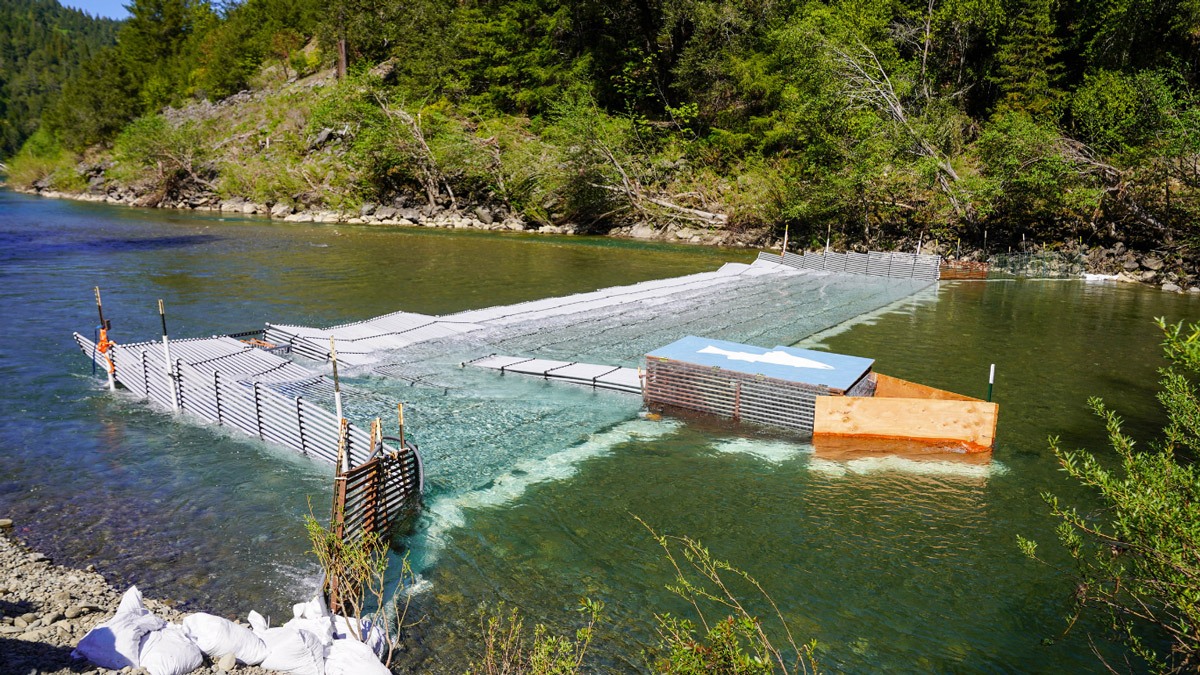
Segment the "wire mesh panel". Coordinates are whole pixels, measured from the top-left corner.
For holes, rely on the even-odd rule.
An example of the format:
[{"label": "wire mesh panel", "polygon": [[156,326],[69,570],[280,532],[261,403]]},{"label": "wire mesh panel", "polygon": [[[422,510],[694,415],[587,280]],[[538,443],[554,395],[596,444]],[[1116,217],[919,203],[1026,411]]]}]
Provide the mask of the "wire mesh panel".
[{"label": "wire mesh panel", "polygon": [[1077,278],[1083,276],[1085,269],[1084,256],[1078,252],[1065,252],[1044,251],[1040,252],[993,254],[988,260],[991,271],[1012,276],[1030,278]]}]

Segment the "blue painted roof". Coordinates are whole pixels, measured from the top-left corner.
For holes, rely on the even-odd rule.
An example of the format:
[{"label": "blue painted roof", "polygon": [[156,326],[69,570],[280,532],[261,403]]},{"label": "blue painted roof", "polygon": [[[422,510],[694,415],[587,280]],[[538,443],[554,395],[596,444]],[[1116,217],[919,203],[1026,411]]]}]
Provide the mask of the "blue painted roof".
[{"label": "blue painted roof", "polygon": [[844,391],[858,381],[873,366],[873,359],[783,346],[777,346],[771,349],[714,339],[689,336],[651,352],[647,356],[667,359],[705,366],[713,366],[742,373],[755,374],[787,381],[826,386]]}]

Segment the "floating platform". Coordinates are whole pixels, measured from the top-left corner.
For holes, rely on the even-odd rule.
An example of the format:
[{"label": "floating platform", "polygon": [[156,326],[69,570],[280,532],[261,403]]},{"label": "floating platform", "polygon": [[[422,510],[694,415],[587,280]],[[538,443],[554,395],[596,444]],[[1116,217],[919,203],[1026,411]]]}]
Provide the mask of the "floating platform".
[{"label": "floating platform", "polygon": [[515,373],[540,377],[547,380],[554,380],[592,387],[598,389],[606,389],[638,394],[642,393],[641,375],[638,369],[533,358],[491,355],[462,364],[496,370],[502,373]]}]

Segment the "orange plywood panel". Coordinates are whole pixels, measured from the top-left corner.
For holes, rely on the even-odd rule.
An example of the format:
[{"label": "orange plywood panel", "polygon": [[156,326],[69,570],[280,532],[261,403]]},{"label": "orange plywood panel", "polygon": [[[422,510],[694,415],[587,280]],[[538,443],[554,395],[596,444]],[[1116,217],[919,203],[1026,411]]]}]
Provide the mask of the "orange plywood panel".
[{"label": "orange plywood panel", "polygon": [[979,399],[935,388],[879,373],[875,373],[876,381],[876,388],[874,396],[878,398],[905,398],[968,401],[981,401]]},{"label": "orange plywood panel", "polygon": [[960,441],[966,450],[974,452],[988,451],[993,447],[998,416],[998,404],[988,402],[906,398],[882,398],[818,396],[816,400],[814,427],[814,439],[826,435],[871,438],[902,438],[932,441]]}]

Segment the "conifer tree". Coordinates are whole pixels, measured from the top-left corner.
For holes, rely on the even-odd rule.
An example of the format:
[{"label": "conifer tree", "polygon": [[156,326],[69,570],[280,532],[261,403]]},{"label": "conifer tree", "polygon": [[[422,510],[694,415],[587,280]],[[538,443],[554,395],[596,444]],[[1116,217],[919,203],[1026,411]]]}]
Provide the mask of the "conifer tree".
[{"label": "conifer tree", "polygon": [[1058,87],[1063,65],[1057,60],[1062,49],[1055,34],[1054,0],[1020,0],[1017,13],[1008,32],[1001,40],[997,55],[997,74],[992,78],[1002,94],[997,109],[1026,112],[1038,119],[1052,114],[1063,93]]}]

